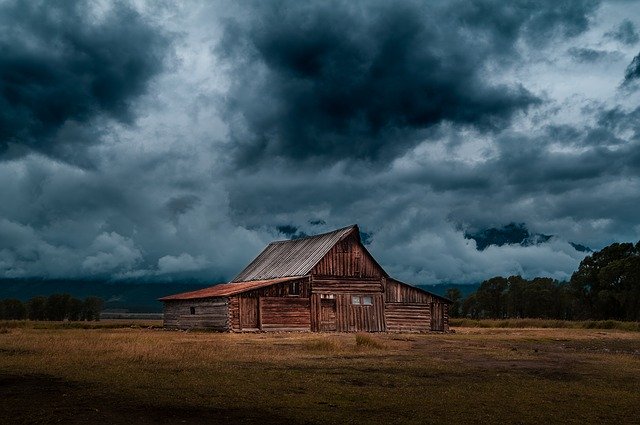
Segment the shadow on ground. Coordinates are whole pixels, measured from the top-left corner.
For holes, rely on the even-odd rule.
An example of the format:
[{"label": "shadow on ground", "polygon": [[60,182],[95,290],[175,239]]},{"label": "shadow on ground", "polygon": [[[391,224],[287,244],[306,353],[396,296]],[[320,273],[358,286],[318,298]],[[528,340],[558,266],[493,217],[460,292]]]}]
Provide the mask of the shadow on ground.
[{"label": "shadow on ground", "polygon": [[0,423],[15,424],[133,424],[226,424],[230,423],[259,424],[294,423],[289,418],[254,409],[231,409],[211,407],[206,409],[175,406],[157,406],[141,403],[118,394],[117,389],[107,389],[88,386],[81,383],[67,381],[45,375],[6,375],[0,375]]}]

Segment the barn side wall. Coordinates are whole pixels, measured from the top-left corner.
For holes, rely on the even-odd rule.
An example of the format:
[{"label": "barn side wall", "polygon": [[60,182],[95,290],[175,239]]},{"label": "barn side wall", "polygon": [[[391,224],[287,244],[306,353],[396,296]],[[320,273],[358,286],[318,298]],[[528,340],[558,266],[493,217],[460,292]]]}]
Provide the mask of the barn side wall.
[{"label": "barn side wall", "polygon": [[385,316],[388,332],[407,332],[448,331],[448,303],[440,298],[392,279],[387,279],[385,287]]},{"label": "barn side wall", "polygon": [[432,330],[436,331],[440,331],[447,332],[449,331],[449,304],[438,299],[436,299],[433,304],[432,311],[432,320]]},{"label": "barn side wall", "polygon": [[311,331],[310,302],[310,285],[308,276],[300,279],[284,282],[267,287],[249,291],[230,297],[229,302],[229,321],[231,330],[239,332],[260,330],[265,331]]},{"label": "barn side wall", "polygon": [[431,309],[429,304],[409,303],[387,303],[385,307],[385,315],[388,332],[427,332],[431,330]]},{"label": "barn side wall", "polygon": [[311,326],[310,311],[310,298],[305,298],[264,297],[260,299],[261,323],[261,329],[265,331],[272,330],[280,331],[284,330],[309,331]]},{"label": "barn side wall", "polygon": [[228,298],[210,298],[208,299],[180,300],[164,301],[164,327],[171,329],[199,329],[204,328],[219,331],[228,331],[229,327]]},{"label": "barn side wall", "polygon": [[[315,331],[363,332],[377,332],[386,330],[384,310],[383,278],[328,277],[324,276],[313,276],[311,283],[311,329]],[[371,297],[372,305],[357,305],[353,303],[353,296],[362,297]]]}]

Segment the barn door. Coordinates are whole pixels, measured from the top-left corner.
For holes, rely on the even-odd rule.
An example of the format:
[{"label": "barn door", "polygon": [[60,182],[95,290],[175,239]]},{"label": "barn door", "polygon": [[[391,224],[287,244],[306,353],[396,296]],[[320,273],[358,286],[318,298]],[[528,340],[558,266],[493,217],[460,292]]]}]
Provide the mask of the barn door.
[{"label": "barn door", "polygon": [[258,298],[240,298],[240,323],[241,329],[256,329],[259,327],[258,320]]},{"label": "barn door", "polygon": [[444,323],[443,304],[432,302],[431,305],[431,331],[444,331]]},{"label": "barn door", "polygon": [[320,320],[320,331],[336,331],[336,298],[330,299],[323,298],[321,299]]}]

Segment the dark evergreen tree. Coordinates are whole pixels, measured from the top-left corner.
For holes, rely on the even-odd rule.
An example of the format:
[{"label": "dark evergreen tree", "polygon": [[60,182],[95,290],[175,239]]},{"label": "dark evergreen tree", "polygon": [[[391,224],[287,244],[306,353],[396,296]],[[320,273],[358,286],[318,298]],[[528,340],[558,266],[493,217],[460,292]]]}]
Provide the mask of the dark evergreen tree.
[{"label": "dark evergreen tree", "polygon": [[68,307],[68,316],[67,316],[70,321],[74,321],[83,320],[83,316],[84,302],[76,298],[69,298]]},{"label": "dark evergreen tree", "polygon": [[41,321],[46,320],[47,316],[47,298],[42,296],[38,296],[30,299],[27,303],[28,319],[33,320]]},{"label": "dark evergreen tree", "polygon": [[494,277],[482,283],[476,293],[476,300],[480,316],[486,318],[502,318],[506,317],[506,292],[508,288],[508,280],[502,277]]},{"label": "dark evergreen tree", "polygon": [[8,320],[23,320],[27,318],[27,311],[25,306],[20,300],[16,299],[6,299],[2,301],[3,307],[3,319]]},{"label": "dark evergreen tree", "polygon": [[85,320],[92,321],[94,320],[97,321],[100,319],[100,313],[102,309],[103,302],[101,298],[95,297],[88,297],[84,300],[83,307],[83,315],[82,315]]},{"label": "dark evergreen tree", "polygon": [[51,294],[47,299],[46,307],[47,315],[47,320],[56,321],[61,321],[65,320],[68,316],[69,304],[70,298],[71,298],[69,294]]},{"label": "dark evergreen tree", "polygon": [[462,299],[462,293],[459,289],[455,288],[448,288],[445,293],[445,296],[453,302],[449,309],[449,317],[460,317],[462,305],[461,301]]},{"label": "dark evergreen tree", "polygon": [[640,242],[634,245],[630,243],[615,243],[585,258],[571,278],[571,287],[576,298],[579,310],[578,315],[583,318],[630,320],[640,320]]},{"label": "dark evergreen tree", "polygon": [[462,316],[474,319],[478,319],[480,314],[477,300],[476,293],[472,293],[466,298],[462,304]]}]

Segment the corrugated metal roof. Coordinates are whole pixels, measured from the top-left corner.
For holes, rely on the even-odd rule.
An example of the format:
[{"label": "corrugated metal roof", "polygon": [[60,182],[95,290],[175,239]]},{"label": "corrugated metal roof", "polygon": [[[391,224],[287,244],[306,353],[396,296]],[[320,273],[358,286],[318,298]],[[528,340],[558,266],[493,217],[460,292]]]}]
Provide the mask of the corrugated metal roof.
[{"label": "corrugated metal roof", "polygon": [[221,284],[199,290],[172,295],[161,298],[158,301],[183,300],[216,297],[224,297],[234,295],[246,291],[260,288],[272,285],[278,283],[297,279],[300,277],[288,277],[283,278],[264,280],[258,280],[246,282],[240,282]]},{"label": "corrugated metal roof", "polygon": [[313,268],[329,251],[335,244],[354,231],[358,232],[357,224],[323,234],[292,240],[274,242],[269,244],[245,269],[234,278],[232,282],[243,282],[293,276],[303,276],[309,273]]}]

